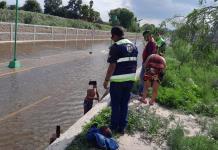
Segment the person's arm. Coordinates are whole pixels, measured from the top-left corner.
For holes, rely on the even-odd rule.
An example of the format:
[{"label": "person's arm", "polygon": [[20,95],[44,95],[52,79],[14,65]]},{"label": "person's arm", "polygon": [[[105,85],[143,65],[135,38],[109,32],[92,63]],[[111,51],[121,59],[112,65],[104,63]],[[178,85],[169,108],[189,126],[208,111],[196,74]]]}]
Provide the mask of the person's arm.
[{"label": "person's arm", "polygon": [[151,45],[151,50],[152,54],[157,54],[157,46],[155,42],[152,42]]},{"label": "person's arm", "polygon": [[110,80],[110,79],[114,72],[116,68],[116,64],[119,57],[118,54],[119,56],[119,49],[116,48],[116,45],[112,45],[114,46],[111,46],[107,62],[109,63],[109,64],[105,78],[104,83],[103,85],[106,90],[108,88],[108,84]]},{"label": "person's arm", "polygon": [[149,60],[152,56],[151,54],[146,60],[143,65],[144,65],[144,68],[146,68]]},{"label": "person's arm", "polygon": [[107,94],[108,96],[109,90],[109,89],[106,89],[105,93],[104,93],[100,99],[100,102]]},{"label": "person's arm", "polygon": [[110,80],[110,79],[114,72],[116,67],[116,63],[112,63],[110,64],[109,64],[106,75],[104,83],[104,88],[107,89],[108,87],[108,83]]},{"label": "person's arm", "polygon": [[99,94],[97,88],[95,90],[96,95],[95,100],[97,100],[99,102],[100,101],[99,96]]}]

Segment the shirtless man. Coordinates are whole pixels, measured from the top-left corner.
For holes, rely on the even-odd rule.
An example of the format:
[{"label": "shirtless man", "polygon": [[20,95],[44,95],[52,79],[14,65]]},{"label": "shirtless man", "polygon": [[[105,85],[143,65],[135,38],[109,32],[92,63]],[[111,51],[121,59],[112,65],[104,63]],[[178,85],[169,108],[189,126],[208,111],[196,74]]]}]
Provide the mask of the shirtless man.
[{"label": "shirtless man", "polygon": [[93,104],[93,100],[98,100],[99,103],[99,95],[97,89],[97,82],[95,81],[90,81],[89,84],[89,88],[87,90],[87,94],[84,101],[84,114],[85,114],[92,108]]}]

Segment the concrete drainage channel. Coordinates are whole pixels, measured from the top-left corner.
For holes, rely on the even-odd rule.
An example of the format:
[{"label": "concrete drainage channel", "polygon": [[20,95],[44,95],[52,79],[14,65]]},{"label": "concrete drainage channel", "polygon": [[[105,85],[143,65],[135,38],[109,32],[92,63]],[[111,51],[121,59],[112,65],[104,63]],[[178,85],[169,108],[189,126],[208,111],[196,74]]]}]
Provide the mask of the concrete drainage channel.
[{"label": "concrete drainage channel", "polygon": [[[110,95],[108,94],[102,101],[102,102],[97,104],[87,113],[82,117],[74,124],[64,133],[50,145],[45,149],[47,150],[64,150],[75,138],[78,135],[82,132],[82,127],[87,123],[103,109],[109,106],[110,100]],[[139,80],[140,72],[141,71],[141,67],[139,67],[136,72],[136,80]]]},{"label": "concrete drainage channel", "polygon": [[75,123],[66,131],[62,134],[61,134],[59,138],[55,140],[52,144],[47,147],[46,150],[63,150],[74,140],[76,136],[82,132],[82,127],[87,123],[103,109],[109,106],[110,99],[110,95],[108,94],[102,101],[102,102],[97,104],[87,113],[82,117]]}]

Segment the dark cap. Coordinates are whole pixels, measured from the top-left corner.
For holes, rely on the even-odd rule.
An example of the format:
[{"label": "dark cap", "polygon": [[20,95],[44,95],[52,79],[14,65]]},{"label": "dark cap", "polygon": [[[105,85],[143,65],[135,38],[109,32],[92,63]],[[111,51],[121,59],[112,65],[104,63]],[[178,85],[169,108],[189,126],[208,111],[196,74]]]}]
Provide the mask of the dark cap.
[{"label": "dark cap", "polygon": [[89,81],[89,85],[97,85],[97,81]]},{"label": "dark cap", "polygon": [[146,30],[143,32],[143,36],[148,35],[146,34],[151,34],[151,31],[150,30]]},{"label": "dark cap", "polygon": [[111,33],[112,35],[116,35],[120,37],[123,37],[124,36],[124,32],[123,28],[119,26],[116,26],[111,29]]}]

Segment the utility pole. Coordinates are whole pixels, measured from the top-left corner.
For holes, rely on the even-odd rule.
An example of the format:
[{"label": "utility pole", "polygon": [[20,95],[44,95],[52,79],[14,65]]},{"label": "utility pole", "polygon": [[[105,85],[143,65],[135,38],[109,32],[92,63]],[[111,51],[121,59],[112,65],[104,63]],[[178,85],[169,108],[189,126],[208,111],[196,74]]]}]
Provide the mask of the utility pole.
[{"label": "utility pole", "polygon": [[137,25],[136,33],[135,42],[135,46],[137,42],[138,33],[140,30],[140,21],[144,20],[142,19],[140,19],[136,21]]},{"label": "utility pole", "polygon": [[21,66],[20,62],[16,59],[16,55],[17,41],[17,35],[18,21],[18,0],[16,0],[16,11],[15,26],[14,41],[13,56],[13,58],[10,62],[8,66],[10,68],[17,68],[21,67]]}]

